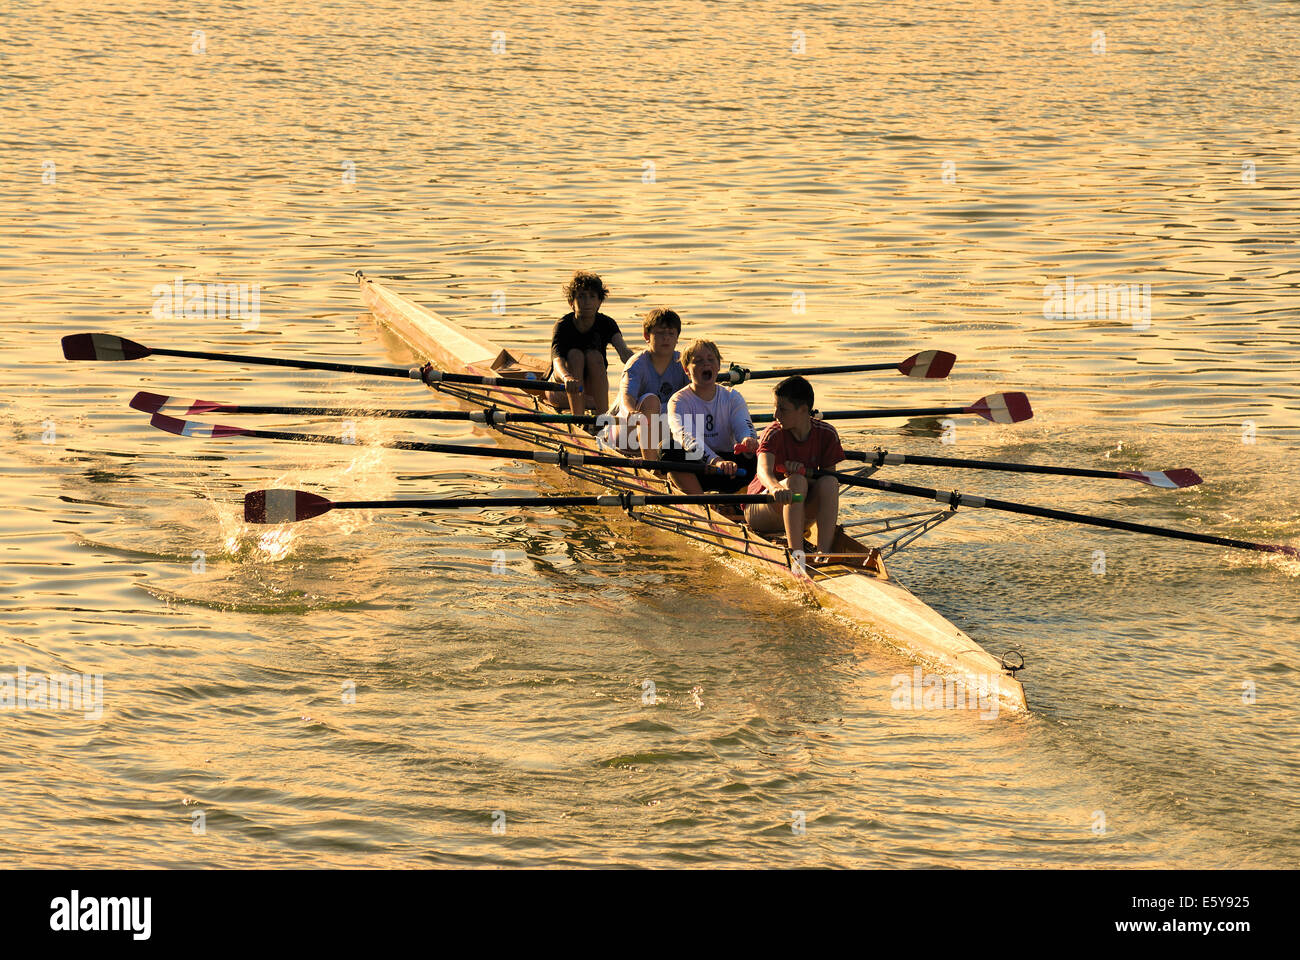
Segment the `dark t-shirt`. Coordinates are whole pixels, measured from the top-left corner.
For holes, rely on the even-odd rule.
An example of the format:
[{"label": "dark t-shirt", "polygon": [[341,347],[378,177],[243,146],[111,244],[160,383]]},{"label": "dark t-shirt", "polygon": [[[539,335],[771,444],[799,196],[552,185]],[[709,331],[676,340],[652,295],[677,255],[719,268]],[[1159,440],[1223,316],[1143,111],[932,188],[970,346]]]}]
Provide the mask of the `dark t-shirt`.
[{"label": "dark t-shirt", "polygon": [[[577,329],[574,313],[570,312],[556,323],[552,334],[551,355],[553,359],[567,357],[569,350],[576,349],[581,351],[596,350],[605,358],[607,348],[614,338],[621,332],[617,324],[611,317],[598,312],[591,328],[584,333]],[[609,363],[606,357],[606,368]]]}]

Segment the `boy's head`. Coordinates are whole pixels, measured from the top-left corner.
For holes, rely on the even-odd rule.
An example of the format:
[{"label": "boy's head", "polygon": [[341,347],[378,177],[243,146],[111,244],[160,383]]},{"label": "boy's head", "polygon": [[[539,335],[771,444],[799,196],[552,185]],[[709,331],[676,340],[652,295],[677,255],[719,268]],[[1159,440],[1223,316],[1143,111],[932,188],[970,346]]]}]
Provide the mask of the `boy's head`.
[{"label": "boy's head", "polygon": [[714,342],[706,340],[696,340],[688,346],[682,357],[682,362],[688,369],[697,357],[705,357],[711,354],[720,367],[722,359],[720,351]]},{"label": "boy's head", "polygon": [[795,375],[784,379],[774,387],[777,420],[782,421],[791,414],[802,417],[810,416],[814,401],[814,391],[809,381],[803,377]]},{"label": "boy's head", "polygon": [[652,335],[657,327],[672,331],[679,336],[681,331],[681,319],[675,311],[665,308],[654,308],[643,315],[643,336],[646,342],[650,342]]},{"label": "boy's head", "polygon": [[578,295],[585,292],[594,294],[602,304],[610,292],[600,277],[593,273],[577,270],[564,287],[564,296],[571,307],[575,305]]}]

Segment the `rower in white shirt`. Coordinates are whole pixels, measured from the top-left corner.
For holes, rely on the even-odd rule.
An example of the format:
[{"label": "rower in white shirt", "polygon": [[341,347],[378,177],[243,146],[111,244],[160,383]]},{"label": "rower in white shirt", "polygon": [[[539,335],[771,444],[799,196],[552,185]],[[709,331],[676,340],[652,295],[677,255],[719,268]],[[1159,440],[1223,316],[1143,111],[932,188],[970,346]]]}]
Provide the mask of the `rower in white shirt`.
[{"label": "rower in white shirt", "polygon": [[664,450],[661,458],[665,463],[684,460],[703,461],[720,468],[720,474],[671,473],[674,484],[686,494],[698,494],[704,491],[734,493],[744,488],[755,475],[758,440],[745,400],[738,392],[716,382],[722,361],[719,349],[712,341],[697,340],[683,353],[683,363],[691,383],[673,395],[668,404],[669,425],[674,439],[682,449]]}]

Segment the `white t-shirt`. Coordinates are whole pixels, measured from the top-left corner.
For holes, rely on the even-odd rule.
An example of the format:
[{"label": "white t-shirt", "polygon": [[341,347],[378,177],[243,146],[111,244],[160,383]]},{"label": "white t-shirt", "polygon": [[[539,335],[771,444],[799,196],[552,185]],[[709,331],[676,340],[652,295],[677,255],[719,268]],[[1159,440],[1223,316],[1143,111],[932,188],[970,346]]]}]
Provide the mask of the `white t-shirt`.
[{"label": "white t-shirt", "polygon": [[745,401],[739,392],[723,385],[715,385],[713,400],[705,402],[688,386],[674,394],[668,404],[669,425],[674,438],[686,449],[688,458],[695,459],[700,456],[706,461],[723,453],[730,455],[736,443],[748,437],[756,437],[755,430]]}]

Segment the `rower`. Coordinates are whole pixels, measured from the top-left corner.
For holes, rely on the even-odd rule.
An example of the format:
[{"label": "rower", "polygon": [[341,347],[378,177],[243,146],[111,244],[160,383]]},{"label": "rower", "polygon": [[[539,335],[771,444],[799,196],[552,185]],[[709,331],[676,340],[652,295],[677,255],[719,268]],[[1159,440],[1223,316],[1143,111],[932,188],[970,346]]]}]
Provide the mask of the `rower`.
[{"label": "rower", "polygon": [[572,414],[581,416],[589,409],[599,416],[609,409],[609,393],[607,347],[612,343],[624,364],[632,355],[616,322],[597,310],[608,295],[608,289],[597,274],[577,270],[563,290],[572,311],[556,322],[552,336],[553,379],[565,382],[565,392],[554,391],[548,394],[548,400],[556,409],[563,410],[567,406]]},{"label": "rower", "polygon": [[704,461],[719,468],[722,472],[713,474],[671,473],[674,484],[686,494],[709,492],[737,492],[754,476],[755,458],[758,442],[746,402],[739,392],[717,383],[716,379],[722,360],[719,349],[712,341],[697,340],[688,347],[682,358],[690,383],[671,397],[668,404],[668,419],[673,438],[682,449],[663,450],[661,458],[664,462],[689,460]]},{"label": "rower", "polygon": [[[817,530],[816,553],[827,554],[833,551],[838,512],[838,480],[833,476],[826,475],[810,480],[810,476],[817,470],[831,470],[846,457],[836,430],[823,420],[813,418],[814,393],[811,384],[802,376],[790,376],[775,386],[775,420],[765,431],[758,444],[757,475],[749,486],[748,493],[771,493],[777,496],[778,503],[746,505],[746,521],[755,532],[775,533],[784,529],[790,550],[803,549],[811,556],[812,552],[804,536],[815,522]],[[805,502],[791,502],[790,494],[804,494]]]},{"label": "rower", "polygon": [[643,460],[659,459],[661,442],[667,432],[662,415],[672,396],[687,385],[687,376],[676,348],[681,329],[681,319],[674,310],[656,307],[643,315],[643,336],[648,348],[638,352],[624,368],[613,413],[619,420],[607,429],[606,437],[625,453],[632,453],[638,449]]}]

